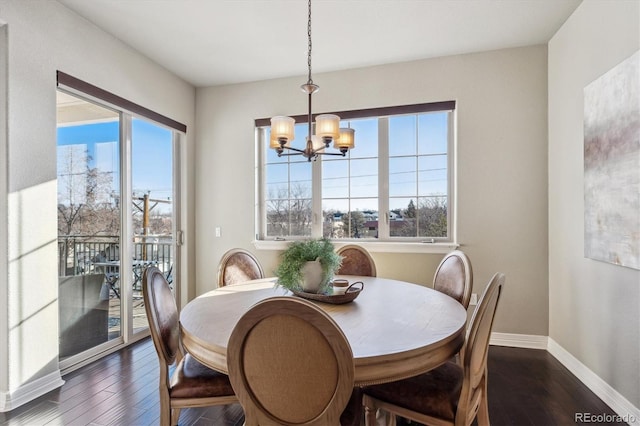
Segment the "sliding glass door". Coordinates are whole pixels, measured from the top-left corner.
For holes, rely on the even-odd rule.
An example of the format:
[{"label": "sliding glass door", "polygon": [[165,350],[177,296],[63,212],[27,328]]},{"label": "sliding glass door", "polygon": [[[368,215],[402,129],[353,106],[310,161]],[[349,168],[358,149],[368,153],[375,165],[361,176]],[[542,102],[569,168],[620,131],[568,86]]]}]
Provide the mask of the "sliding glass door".
[{"label": "sliding glass door", "polygon": [[121,183],[120,162],[120,115],[117,111],[91,103],[63,92],[58,92],[57,98],[58,116],[57,142],[58,214],[59,339],[61,360],[122,337],[121,322],[123,315],[119,289],[119,270],[121,226],[121,213],[120,190]]},{"label": "sliding glass door", "polygon": [[63,369],[116,346],[126,344],[149,334],[142,293],[142,276],[146,267],[157,266],[173,286],[177,267],[175,263],[176,207],[176,166],[175,157],[179,136],[176,131],[113,106],[75,93],[59,90],[57,96],[58,126],[57,137],[58,189],[58,247],[60,358]]},{"label": "sliding glass door", "polygon": [[174,216],[173,135],[172,131],[147,120],[134,118],[132,122],[131,145],[132,211],[134,251],[132,260],[133,324],[133,333],[146,330],[148,326],[142,298],[141,278],[145,267],[152,265],[160,269],[171,285],[173,284],[174,244]]}]

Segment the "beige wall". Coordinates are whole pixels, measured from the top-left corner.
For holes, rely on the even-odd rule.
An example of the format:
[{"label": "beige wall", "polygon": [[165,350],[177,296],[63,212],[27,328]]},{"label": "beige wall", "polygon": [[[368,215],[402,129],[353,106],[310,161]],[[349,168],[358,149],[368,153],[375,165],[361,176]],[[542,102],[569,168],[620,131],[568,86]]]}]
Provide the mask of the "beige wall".
[{"label": "beige wall", "polygon": [[[194,88],[73,13],[56,1],[38,0],[28,1],[0,0],[0,23],[7,23],[1,30],[0,77],[7,89],[0,108],[0,129],[6,128],[0,143],[6,143],[0,153],[2,208],[0,238],[0,323],[0,411],[10,409],[59,385],[58,354],[57,206],[56,160],[56,70],[63,71],[183,123],[193,130],[195,94]],[[188,141],[182,149],[185,162],[194,156]],[[188,168],[183,187],[191,186],[193,173]],[[187,190],[184,195],[187,206],[192,201]]]},{"label": "beige wall", "polygon": [[640,48],[640,1],[584,1],[549,43],[549,327],[549,336],[636,406],[640,408],[640,271],[584,258],[583,179],[583,88]]},{"label": "beige wall", "polygon": [[[314,112],[334,111],[450,100],[457,100],[458,164],[458,239],[472,260],[475,276],[475,292],[481,293],[492,274],[499,270],[507,275],[507,286],[497,319],[496,331],[547,336],[548,330],[547,227],[547,53],[545,45],[425,60],[315,75],[313,80],[322,87],[314,99]],[[277,253],[257,250],[251,244],[255,236],[255,144],[253,120],[270,116],[304,114],[307,100],[298,88],[307,78],[301,77],[199,89],[196,95],[197,150],[196,159],[196,286],[199,294],[215,287],[217,264],[224,252],[232,246],[254,250],[270,275],[277,265]],[[442,255],[375,253],[379,275],[424,284],[431,283],[434,270]],[[215,238],[215,227],[221,227],[221,237]]]}]

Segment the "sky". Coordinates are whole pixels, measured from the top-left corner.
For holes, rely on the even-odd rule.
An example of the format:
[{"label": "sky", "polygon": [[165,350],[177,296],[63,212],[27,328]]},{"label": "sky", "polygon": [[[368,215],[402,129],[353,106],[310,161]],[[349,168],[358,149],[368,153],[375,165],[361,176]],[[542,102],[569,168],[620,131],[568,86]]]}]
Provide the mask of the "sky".
[{"label": "sky", "polygon": [[[172,181],[173,167],[172,132],[165,128],[141,119],[133,119],[132,124],[132,186],[134,194],[139,195],[149,192],[151,198],[167,200],[172,198]],[[74,149],[75,153],[79,150],[86,151],[90,157],[89,167],[97,167],[101,173],[110,173],[113,178],[113,190],[119,194],[119,121],[109,121],[86,124],[58,127],[57,132],[57,146],[73,145],[81,148]],[[170,205],[160,204],[157,209],[166,208]]]}]

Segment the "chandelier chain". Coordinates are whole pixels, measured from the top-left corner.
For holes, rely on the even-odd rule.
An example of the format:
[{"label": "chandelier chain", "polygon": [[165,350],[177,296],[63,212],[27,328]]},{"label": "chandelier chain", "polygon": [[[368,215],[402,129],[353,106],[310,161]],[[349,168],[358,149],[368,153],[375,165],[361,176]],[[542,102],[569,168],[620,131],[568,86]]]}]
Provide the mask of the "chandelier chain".
[{"label": "chandelier chain", "polygon": [[[312,96],[320,87],[313,83],[312,74],[312,0],[308,0],[308,19],[307,23],[308,51],[307,63],[308,67],[308,82],[300,86],[303,92],[307,94],[308,100],[308,115],[307,120],[308,132],[304,149],[288,145],[294,139],[295,121],[292,117],[279,116],[271,118],[271,126],[270,147],[275,149],[279,157],[284,156],[301,155],[309,161],[315,160],[321,155],[336,155],[345,157],[347,152],[354,147],[354,130],[349,128],[345,129],[339,128],[340,117],[334,114],[321,114],[316,117],[316,135],[313,134]],[[339,152],[325,152],[324,149],[329,148],[331,141]]]},{"label": "chandelier chain", "polygon": [[312,67],[311,58],[312,50],[311,27],[311,0],[309,0],[308,3],[308,84],[313,84],[312,75]]}]

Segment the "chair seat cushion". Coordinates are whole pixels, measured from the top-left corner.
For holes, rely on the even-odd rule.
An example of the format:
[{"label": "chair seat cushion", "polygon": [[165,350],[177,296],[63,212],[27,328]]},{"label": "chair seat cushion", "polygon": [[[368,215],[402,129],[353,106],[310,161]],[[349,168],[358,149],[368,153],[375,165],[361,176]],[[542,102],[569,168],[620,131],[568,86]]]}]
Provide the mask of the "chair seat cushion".
[{"label": "chair seat cushion", "polygon": [[366,387],[364,389],[364,393],[382,401],[420,413],[450,421],[454,420],[463,380],[463,368],[450,361],[429,372],[410,378],[394,382]]},{"label": "chair seat cushion", "polygon": [[171,378],[170,387],[170,398],[196,398],[226,396],[233,396],[234,392],[227,375],[211,369],[203,365],[190,355],[188,353],[176,367]]}]

